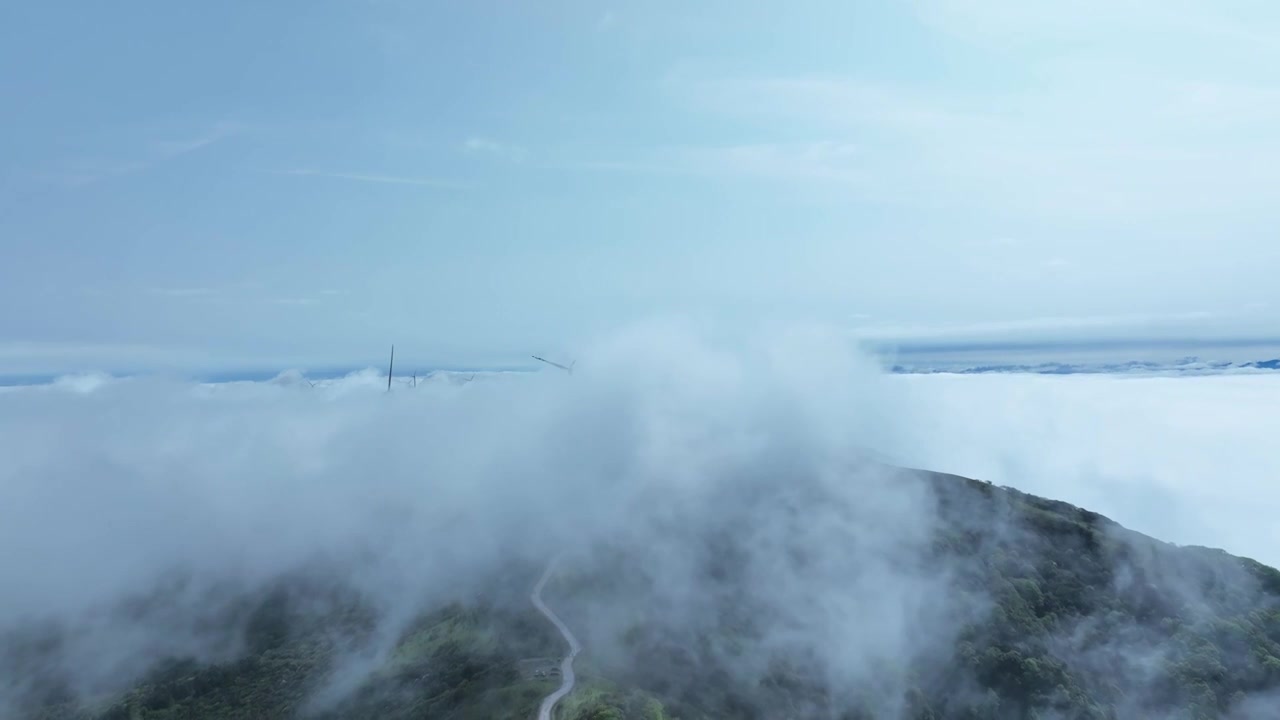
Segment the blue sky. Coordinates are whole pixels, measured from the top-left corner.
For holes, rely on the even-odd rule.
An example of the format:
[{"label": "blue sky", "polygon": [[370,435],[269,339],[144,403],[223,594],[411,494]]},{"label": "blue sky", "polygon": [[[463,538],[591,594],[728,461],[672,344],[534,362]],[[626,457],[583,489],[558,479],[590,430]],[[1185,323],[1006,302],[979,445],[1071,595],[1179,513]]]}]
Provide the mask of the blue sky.
[{"label": "blue sky", "polygon": [[0,369],[6,372],[246,365],[319,365],[380,359],[390,341],[424,363],[486,363],[566,349],[595,333],[653,315],[689,313],[731,328],[781,320],[823,321],[862,336],[914,339],[1280,336],[1280,74],[1280,6],[1270,2],[939,0],[934,2],[458,3],[375,0],[183,3],[126,1],[7,3],[0,13]]}]

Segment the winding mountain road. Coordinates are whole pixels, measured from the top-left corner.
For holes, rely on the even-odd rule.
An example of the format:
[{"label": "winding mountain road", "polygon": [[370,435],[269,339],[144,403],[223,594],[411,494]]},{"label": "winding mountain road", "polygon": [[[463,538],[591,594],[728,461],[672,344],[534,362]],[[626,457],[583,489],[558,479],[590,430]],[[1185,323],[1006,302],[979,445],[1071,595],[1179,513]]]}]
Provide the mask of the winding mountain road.
[{"label": "winding mountain road", "polygon": [[560,618],[545,604],[541,597],[542,591],[552,574],[561,557],[557,556],[548,565],[546,570],[531,594],[531,600],[534,605],[557,629],[569,645],[569,651],[561,663],[562,683],[558,689],[543,699],[536,720],[552,720],[552,714],[557,703],[574,690],[576,680],[573,667],[574,660],[581,649],[580,644]]}]

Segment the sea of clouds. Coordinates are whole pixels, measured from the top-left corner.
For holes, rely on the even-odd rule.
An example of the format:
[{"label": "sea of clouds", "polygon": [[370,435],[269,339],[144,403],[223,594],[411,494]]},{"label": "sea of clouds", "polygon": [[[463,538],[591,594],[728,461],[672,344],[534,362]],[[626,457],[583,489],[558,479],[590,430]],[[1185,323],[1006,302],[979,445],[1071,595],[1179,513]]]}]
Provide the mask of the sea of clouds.
[{"label": "sea of clouds", "polygon": [[[268,382],[206,384],[149,378],[69,377],[48,385],[7,388],[0,398],[0,630],[49,623],[70,628],[63,654],[86,689],[137,676],[157,657],[235,652],[194,630],[212,598],[253,591],[283,574],[318,565],[337,572],[379,611],[384,647],[425,604],[463,598],[511,557],[540,562],[558,552],[630,535],[639,542],[661,539],[659,527],[719,522],[739,476],[758,484],[765,473],[810,475],[838,483],[843,465],[856,457],[967,475],[1081,505],[1162,540],[1208,545],[1280,565],[1279,490],[1280,376],[1146,377],[1007,375],[891,375],[873,358],[855,353],[841,335],[815,328],[774,332],[740,343],[712,342],[688,326],[661,324],[620,333],[583,350],[572,373],[441,374],[386,392],[386,377],[373,370],[315,383],[295,371]],[[801,531],[818,548],[868,542],[869,533],[841,519],[822,529],[754,527],[757,562],[772,568]],[[877,531],[926,541],[927,503],[906,490],[880,494],[861,505]],[[112,608],[176,576],[184,579],[164,602],[164,614],[123,620]],[[821,577],[825,594],[856,595],[856,573]],[[909,599],[928,578],[900,577],[886,564],[876,586],[897,582]],[[676,578],[687,571],[674,556],[661,572]],[[881,590],[877,602],[902,604]],[[886,638],[885,653],[904,640]]]},{"label": "sea of clouds", "polygon": [[1273,521],[1280,509],[1280,412],[1280,374],[1167,377],[1021,374],[959,375],[895,375],[884,380],[902,411],[893,435],[878,448],[900,462],[982,479],[1085,507],[1134,529],[1169,542],[1217,547],[1276,566],[1280,564],[1280,524]]}]

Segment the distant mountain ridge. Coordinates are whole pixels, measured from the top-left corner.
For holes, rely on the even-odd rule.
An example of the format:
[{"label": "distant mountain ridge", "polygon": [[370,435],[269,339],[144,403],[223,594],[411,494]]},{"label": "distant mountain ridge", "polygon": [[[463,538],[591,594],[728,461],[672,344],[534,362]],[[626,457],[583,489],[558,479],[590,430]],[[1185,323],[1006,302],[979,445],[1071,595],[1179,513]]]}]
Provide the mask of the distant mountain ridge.
[{"label": "distant mountain ridge", "polygon": [[926,362],[914,364],[901,363],[892,366],[892,372],[899,374],[922,374],[943,373],[966,374],[1014,373],[1057,375],[1081,374],[1160,375],[1183,375],[1190,376],[1234,374],[1263,373],[1280,370],[1280,358],[1245,362],[1205,361],[1192,356],[1173,362],[1165,362],[1133,360],[1122,362],[1082,362],[1072,363],[1058,362],[988,364],[966,365],[962,363],[940,364]]}]

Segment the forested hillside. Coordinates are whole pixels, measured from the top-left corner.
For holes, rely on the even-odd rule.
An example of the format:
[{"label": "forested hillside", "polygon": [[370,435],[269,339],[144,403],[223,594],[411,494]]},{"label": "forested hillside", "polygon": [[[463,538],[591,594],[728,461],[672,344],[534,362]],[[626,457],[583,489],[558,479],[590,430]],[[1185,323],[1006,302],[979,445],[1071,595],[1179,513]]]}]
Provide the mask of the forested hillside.
[{"label": "forested hillside", "polygon": [[[937,574],[949,623],[933,618],[926,628],[940,635],[834,675],[822,649],[771,642],[768,624],[795,620],[759,602],[748,578],[731,560],[743,550],[735,545],[731,527],[694,550],[706,578],[703,595],[715,598],[714,623],[698,628],[668,628],[651,616],[627,629],[611,663],[612,676],[661,697],[672,715],[682,718],[965,718],[1267,718],[1280,709],[1280,571],[1207,548],[1171,546],[1127,530],[1097,514],[1062,503],[954,476],[921,474],[936,500],[939,518],[925,554],[901,561],[921,563],[921,575]],[[596,579],[583,575],[581,592],[565,588],[562,603],[577,609],[588,629],[594,609],[610,605]],[[758,499],[793,517],[797,529],[805,523],[804,511],[788,502],[795,489],[772,488]],[[793,561],[806,563],[806,547],[794,547]],[[874,634],[878,621],[872,618],[858,626]],[[632,583],[625,593],[644,593],[643,583]]]},{"label": "forested hillside", "polygon": [[[818,481],[763,479],[735,486],[734,496],[710,498],[724,510],[716,522],[690,528],[673,514],[664,542],[640,546],[625,537],[571,557],[546,596],[584,642],[579,687],[560,712],[565,720],[840,718],[1270,718],[1280,706],[1280,572],[1204,547],[1174,547],[1132,532],[1088,510],[955,476],[904,471],[878,475],[865,487],[866,506]],[[399,636],[388,655],[371,654],[369,612],[357,592],[329,589],[331,602],[315,603],[319,590],[281,582],[272,592],[243,600],[240,617],[223,619],[244,632],[238,650],[219,663],[171,657],[128,692],[76,698],[71,692],[74,658],[58,658],[58,629],[12,631],[6,636],[3,671],[26,681],[9,685],[23,718],[46,720],[246,720],[260,718],[528,718],[557,680],[527,673],[528,659],[561,655],[562,640],[528,604],[528,591],[540,568],[531,566],[494,580],[489,594],[421,613]],[[881,505],[878,483],[926,497],[928,521],[906,524]],[[765,517],[784,544],[764,554],[742,524]],[[843,520],[854,529],[840,547],[814,547],[815,529]]]}]

